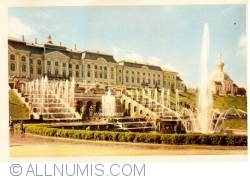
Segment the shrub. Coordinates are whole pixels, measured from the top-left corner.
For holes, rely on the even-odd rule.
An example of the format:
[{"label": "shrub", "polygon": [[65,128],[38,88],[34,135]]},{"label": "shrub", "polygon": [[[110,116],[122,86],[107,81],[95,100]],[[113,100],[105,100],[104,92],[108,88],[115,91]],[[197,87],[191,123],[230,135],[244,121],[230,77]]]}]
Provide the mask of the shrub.
[{"label": "shrub", "polygon": [[[97,140],[112,141],[125,142],[148,143],[168,144],[177,145],[191,145],[195,144],[208,145],[228,145],[243,146],[247,146],[247,136],[237,135],[220,135],[216,134],[212,135],[196,134],[169,134],[147,133],[142,133],[122,132],[100,131],[76,130],[53,128],[48,125],[40,124],[25,124],[26,132],[39,135],[57,137],[88,140]],[[20,130],[20,125],[15,125],[14,128],[16,130]]]}]

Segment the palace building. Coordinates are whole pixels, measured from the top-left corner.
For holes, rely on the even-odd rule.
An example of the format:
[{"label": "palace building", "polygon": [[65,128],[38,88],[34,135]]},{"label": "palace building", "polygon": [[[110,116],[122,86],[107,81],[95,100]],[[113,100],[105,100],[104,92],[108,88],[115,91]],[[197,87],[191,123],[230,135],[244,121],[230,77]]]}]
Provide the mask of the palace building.
[{"label": "palace building", "polygon": [[142,86],[149,87],[157,87],[175,90],[177,88],[183,89],[186,85],[180,79],[177,72],[175,72],[163,69],[159,66],[132,62],[128,60],[116,61],[113,56],[113,55],[91,50],[81,51],[76,48],[70,49],[60,43],[61,44],[54,44],[50,35],[49,36],[47,42],[43,44],[38,43],[36,39],[34,43],[26,42],[23,36],[23,40],[12,38],[8,38],[9,78],[10,84],[14,83],[14,79],[23,80],[32,80],[46,76],[50,79],[69,79],[73,76],[77,83],[81,83],[111,85],[124,86],[133,88],[137,88]]}]

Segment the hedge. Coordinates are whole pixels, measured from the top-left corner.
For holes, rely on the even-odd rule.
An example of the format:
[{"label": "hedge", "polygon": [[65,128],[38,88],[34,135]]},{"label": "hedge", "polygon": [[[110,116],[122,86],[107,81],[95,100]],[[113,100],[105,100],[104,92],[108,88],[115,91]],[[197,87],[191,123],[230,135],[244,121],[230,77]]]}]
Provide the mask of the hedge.
[{"label": "hedge", "polygon": [[[247,146],[247,135],[227,135],[211,134],[207,135],[203,134],[169,134],[147,133],[120,132],[106,131],[98,131],[80,130],[66,129],[52,128],[47,124],[25,124],[25,132],[45,136],[60,137],[67,138],[88,140],[103,141],[129,142],[136,143],[149,143],[162,144],[185,145],[199,144],[202,145],[220,145],[241,146]],[[16,130],[20,130],[20,125],[15,125],[14,128]]]}]

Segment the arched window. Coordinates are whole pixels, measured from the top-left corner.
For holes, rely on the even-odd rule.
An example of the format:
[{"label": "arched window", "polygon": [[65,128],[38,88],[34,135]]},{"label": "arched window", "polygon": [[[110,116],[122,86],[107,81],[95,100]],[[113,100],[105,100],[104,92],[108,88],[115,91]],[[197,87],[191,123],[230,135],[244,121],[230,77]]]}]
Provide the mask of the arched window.
[{"label": "arched window", "polygon": [[33,67],[30,67],[30,74],[33,74]]},{"label": "arched window", "polygon": [[23,62],[26,62],[26,57],[24,56],[22,56],[21,59]]},{"label": "arched window", "polygon": [[90,68],[90,64],[89,65],[88,63],[87,68]]},{"label": "arched window", "polygon": [[26,72],[26,65],[24,65],[26,64],[22,65],[22,72]]},{"label": "arched window", "polygon": [[41,68],[37,68],[37,74],[41,75]]},{"label": "arched window", "polygon": [[10,69],[11,67],[11,71],[15,71],[15,65],[16,64],[12,63]]},{"label": "arched window", "polygon": [[10,57],[11,60],[15,60],[15,55],[13,54],[11,54]]},{"label": "arched window", "polygon": [[91,74],[89,70],[87,73],[88,78],[89,77],[91,77]]},{"label": "arched window", "polygon": [[107,71],[107,67],[105,66],[104,65],[104,70]]},{"label": "arched window", "polygon": [[39,65],[41,65],[41,60],[38,60],[37,63]]},{"label": "arched window", "polygon": [[79,69],[79,65],[76,65],[76,69]]},{"label": "arched window", "polygon": [[55,69],[55,75],[58,75],[58,69]]}]

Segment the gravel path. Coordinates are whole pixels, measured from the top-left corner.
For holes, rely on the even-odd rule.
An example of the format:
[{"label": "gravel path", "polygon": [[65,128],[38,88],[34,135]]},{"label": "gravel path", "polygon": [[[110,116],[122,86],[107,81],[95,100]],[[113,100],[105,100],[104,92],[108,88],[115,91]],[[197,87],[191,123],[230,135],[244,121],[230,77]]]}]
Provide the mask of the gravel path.
[{"label": "gravel path", "polygon": [[58,156],[62,157],[87,156],[148,156],[171,155],[231,155],[240,154],[247,155],[247,146],[217,146],[195,145],[173,145],[153,144],[123,143],[117,142],[95,141],[91,141],[68,139],[49,137],[37,136],[29,134],[22,135],[12,134],[10,136],[10,157],[53,157]]}]

